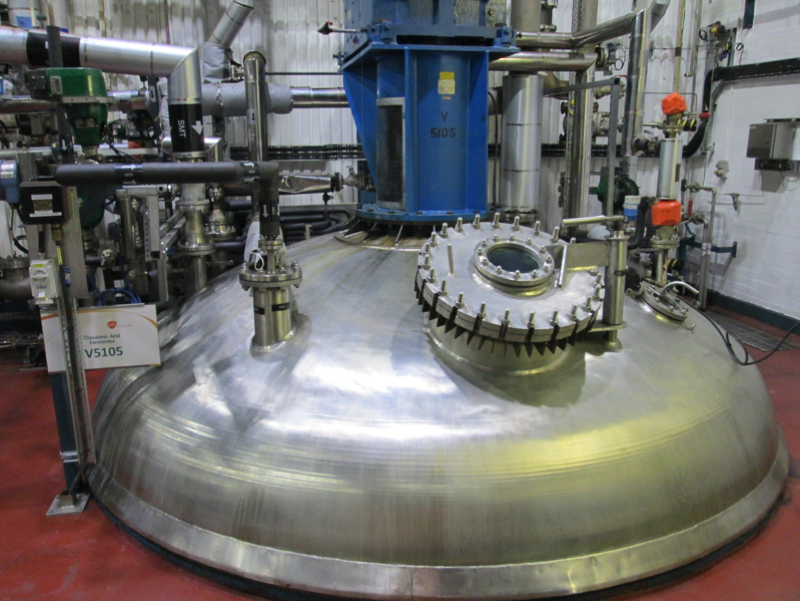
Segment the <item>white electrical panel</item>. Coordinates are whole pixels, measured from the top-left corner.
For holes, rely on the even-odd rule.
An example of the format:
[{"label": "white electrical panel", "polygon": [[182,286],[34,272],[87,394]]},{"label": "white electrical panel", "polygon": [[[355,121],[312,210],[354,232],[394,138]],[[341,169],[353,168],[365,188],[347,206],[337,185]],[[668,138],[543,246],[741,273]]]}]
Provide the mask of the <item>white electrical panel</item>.
[{"label": "white electrical panel", "polygon": [[58,297],[58,281],[57,268],[53,259],[47,259],[45,260],[32,260],[30,263],[29,272],[31,289],[34,300],[37,305],[49,305],[54,303]]}]

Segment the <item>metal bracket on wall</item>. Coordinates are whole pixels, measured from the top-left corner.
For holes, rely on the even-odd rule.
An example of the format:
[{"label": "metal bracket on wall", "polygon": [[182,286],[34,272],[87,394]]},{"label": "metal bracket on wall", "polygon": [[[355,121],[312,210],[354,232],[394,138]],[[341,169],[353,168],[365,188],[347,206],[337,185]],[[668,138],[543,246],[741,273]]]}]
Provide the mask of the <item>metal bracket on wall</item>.
[{"label": "metal bracket on wall", "polygon": [[[725,247],[720,247],[715,245],[711,245],[710,252],[720,254],[731,254],[734,259],[737,255],[738,249],[738,242],[735,241],[731,246]],[[693,239],[685,239],[681,242],[690,248],[703,249],[703,244]]]}]

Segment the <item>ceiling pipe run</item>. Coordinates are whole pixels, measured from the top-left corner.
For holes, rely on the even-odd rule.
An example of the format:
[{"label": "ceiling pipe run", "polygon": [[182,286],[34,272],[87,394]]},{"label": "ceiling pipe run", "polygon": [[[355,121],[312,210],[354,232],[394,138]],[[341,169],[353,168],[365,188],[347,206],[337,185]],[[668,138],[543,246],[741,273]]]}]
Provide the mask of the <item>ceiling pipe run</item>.
[{"label": "ceiling pipe run", "polygon": [[[544,33],[519,31],[517,38],[517,45],[521,48],[563,49],[577,49],[587,45],[598,44],[611,39],[629,34],[634,21],[643,10],[632,12],[581,31],[569,34],[563,33]],[[669,5],[669,0],[654,0],[647,9],[651,15],[651,28],[656,26],[664,15]]]},{"label": "ceiling pipe run", "polygon": [[581,53],[547,52],[520,52],[510,56],[492,61],[489,66],[489,71],[503,71],[515,73],[536,73],[542,71],[584,71],[593,65],[597,57],[593,54],[585,55]]}]

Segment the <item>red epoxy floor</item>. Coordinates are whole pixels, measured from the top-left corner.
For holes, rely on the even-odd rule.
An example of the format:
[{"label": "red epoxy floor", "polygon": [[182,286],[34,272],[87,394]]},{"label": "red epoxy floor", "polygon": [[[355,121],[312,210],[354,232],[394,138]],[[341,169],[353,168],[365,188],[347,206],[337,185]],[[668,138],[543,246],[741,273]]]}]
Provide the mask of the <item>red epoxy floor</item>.
[{"label": "red epoxy floor", "polygon": [[[21,372],[19,360],[0,354],[0,600],[66,600],[151,601],[254,599],[176,566],[140,544],[112,524],[93,502],[82,515],[48,518],[44,515],[54,496],[63,486],[51,396],[47,377],[44,371]],[[798,471],[800,452],[800,349],[780,352],[759,366],[768,386],[792,456],[792,467],[785,497],[757,537],[694,575],[643,591],[627,592],[615,598],[626,601],[800,601],[800,496],[800,475]],[[86,376],[93,399],[99,386],[103,373],[91,372]],[[755,359],[766,354],[752,350]]]}]

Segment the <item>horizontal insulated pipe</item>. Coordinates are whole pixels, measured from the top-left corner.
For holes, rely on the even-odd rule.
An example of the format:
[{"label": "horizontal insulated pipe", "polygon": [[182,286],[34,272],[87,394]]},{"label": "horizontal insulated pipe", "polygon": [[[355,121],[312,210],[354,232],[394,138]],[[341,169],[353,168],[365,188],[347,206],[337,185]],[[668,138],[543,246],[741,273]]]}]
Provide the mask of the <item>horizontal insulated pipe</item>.
[{"label": "horizontal insulated pipe", "polygon": [[257,178],[263,181],[274,180],[273,187],[277,196],[278,182],[278,164],[269,162],[222,162],[218,163],[155,163],[133,164],[77,164],[63,165],[57,168],[55,175],[56,183],[67,186],[78,186],[126,184],[194,184],[240,182],[244,180]]},{"label": "horizontal insulated pipe", "polygon": [[[171,132],[177,157],[203,157],[202,107],[201,71],[198,53],[195,48],[109,39],[61,35],[64,67],[95,68],[110,73],[167,78]],[[41,67],[48,66],[47,36],[44,32],[6,27],[0,27],[0,52],[3,62]]]},{"label": "horizontal insulated pipe", "polygon": [[[323,108],[348,107],[348,102],[343,88],[324,88],[294,87],[268,82],[267,86],[269,113],[286,114],[297,108]],[[246,93],[245,82],[230,82],[206,83],[202,85],[203,108],[204,114],[220,117],[246,116]]]},{"label": "horizontal insulated pipe", "polygon": [[504,71],[514,73],[534,73],[542,71],[584,71],[594,64],[597,57],[593,54],[586,55],[579,53],[529,52],[521,52],[510,56],[492,61],[489,66],[489,71]]}]

